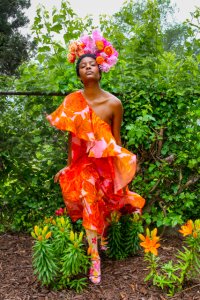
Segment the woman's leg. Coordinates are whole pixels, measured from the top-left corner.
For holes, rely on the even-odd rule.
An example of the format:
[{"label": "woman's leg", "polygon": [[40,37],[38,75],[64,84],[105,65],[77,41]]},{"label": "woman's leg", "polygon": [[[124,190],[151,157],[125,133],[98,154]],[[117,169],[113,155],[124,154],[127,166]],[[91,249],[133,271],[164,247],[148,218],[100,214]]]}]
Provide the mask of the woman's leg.
[{"label": "woman's leg", "polygon": [[89,247],[88,249],[88,253],[91,257],[91,263],[89,279],[94,283],[100,283],[101,279],[101,278],[100,259],[98,251],[98,245],[97,236],[97,232],[95,231],[86,229],[86,234],[88,242]]}]

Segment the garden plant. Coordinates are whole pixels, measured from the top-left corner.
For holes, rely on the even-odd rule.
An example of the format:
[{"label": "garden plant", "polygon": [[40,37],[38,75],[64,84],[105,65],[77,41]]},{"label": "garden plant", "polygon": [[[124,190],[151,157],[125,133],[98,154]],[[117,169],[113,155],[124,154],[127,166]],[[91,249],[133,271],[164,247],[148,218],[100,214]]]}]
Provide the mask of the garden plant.
[{"label": "garden plant", "polygon": [[183,288],[186,281],[191,279],[198,278],[200,273],[200,219],[194,221],[188,220],[186,224],[181,226],[180,232],[182,233],[185,238],[183,249],[181,252],[180,249],[176,255],[175,254],[176,261],[171,260],[165,263],[162,263],[158,255],[158,249],[160,246],[159,240],[161,239],[157,235],[157,228],[151,231],[147,228],[146,232],[146,236],[139,234],[141,241],[140,245],[144,248],[145,254],[144,258],[147,264],[150,271],[148,275],[146,276],[145,281],[151,280],[154,285],[159,287],[167,292],[169,296],[173,296],[176,292],[180,292]]}]

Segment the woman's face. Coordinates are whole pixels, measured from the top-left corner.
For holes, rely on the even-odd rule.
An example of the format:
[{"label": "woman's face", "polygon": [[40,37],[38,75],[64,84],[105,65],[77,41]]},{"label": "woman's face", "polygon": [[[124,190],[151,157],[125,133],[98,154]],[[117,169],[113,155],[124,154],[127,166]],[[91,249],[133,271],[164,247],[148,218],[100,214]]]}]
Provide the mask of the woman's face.
[{"label": "woman's face", "polygon": [[101,76],[100,74],[98,65],[95,59],[90,57],[84,57],[81,61],[79,65],[79,76],[81,80],[83,83],[86,82],[93,80],[98,81],[100,80]]}]

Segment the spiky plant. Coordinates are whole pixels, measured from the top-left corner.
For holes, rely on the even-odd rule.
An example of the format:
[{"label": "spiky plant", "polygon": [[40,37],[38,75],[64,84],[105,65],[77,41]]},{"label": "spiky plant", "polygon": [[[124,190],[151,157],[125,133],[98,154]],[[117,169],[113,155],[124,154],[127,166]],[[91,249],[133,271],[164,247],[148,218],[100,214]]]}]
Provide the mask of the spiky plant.
[{"label": "spiky plant", "polygon": [[106,252],[106,253],[108,256],[108,257],[116,259],[123,259],[127,256],[125,251],[124,250],[124,244],[122,232],[121,227],[120,217],[121,215],[119,212],[115,211],[113,212],[112,213],[109,222],[110,224],[108,228],[107,238],[108,244],[108,248]]},{"label": "spiky plant", "polygon": [[56,258],[54,254],[54,251],[53,246],[50,242],[51,235],[51,231],[47,232],[48,230],[48,226],[45,226],[43,229],[37,226],[34,227],[34,232],[32,232],[32,236],[36,239],[36,241],[33,247],[33,262],[34,274],[36,274],[43,285],[48,285],[53,281],[56,276],[58,271],[58,267],[56,263]]},{"label": "spiky plant", "polygon": [[124,252],[125,250],[127,256],[134,255],[136,254],[140,247],[139,243],[139,239],[138,234],[142,233],[143,231],[142,221],[139,215],[137,214],[130,214],[132,215],[127,215],[122,217],[121,220],[123,236],[124,244]]}]

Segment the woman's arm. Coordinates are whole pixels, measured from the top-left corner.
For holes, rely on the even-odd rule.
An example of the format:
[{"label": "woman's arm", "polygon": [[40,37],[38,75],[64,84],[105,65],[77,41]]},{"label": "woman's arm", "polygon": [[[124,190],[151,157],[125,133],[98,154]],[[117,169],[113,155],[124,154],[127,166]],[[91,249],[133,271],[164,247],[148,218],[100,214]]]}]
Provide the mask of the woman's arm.
[{"label": "woman's arm", "polygon": [[120,100],[118,98],[116,102],[115,100],[113,103],[113,110],[112,127],[112,133],[115,139],[117,144],[120,146],[121,146],[121,137],[120,133],[122,120],[123,116],[123,108]]},{"label": "woman's arm", "polygon": [[[117,144],[120,146],[121,146],[121,137],[120,133],[121,125],[123,117],[123,107],[120,100],[117,99],[118,101],[114,103],[113,108],[113,113],[112,128],[112,132]],[[126,186],[122,188],[124,195],[126,195],[127,187],[128,186]]]}]

